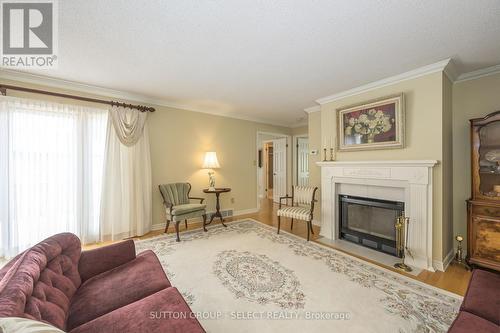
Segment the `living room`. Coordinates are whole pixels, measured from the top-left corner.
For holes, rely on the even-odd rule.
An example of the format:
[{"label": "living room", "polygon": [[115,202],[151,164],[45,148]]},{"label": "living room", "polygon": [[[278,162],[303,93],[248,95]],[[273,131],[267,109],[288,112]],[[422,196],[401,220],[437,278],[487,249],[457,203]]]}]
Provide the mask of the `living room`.
[{"label": "living room", "polygon": [[327,332],[498,332],[500,323],[500,105],[500,4],[496,2],[415,1],[305,2],[184,1],[107,3],[46,0],[35,2],[2,0],[2,62],[0,80],[0,332]]}]

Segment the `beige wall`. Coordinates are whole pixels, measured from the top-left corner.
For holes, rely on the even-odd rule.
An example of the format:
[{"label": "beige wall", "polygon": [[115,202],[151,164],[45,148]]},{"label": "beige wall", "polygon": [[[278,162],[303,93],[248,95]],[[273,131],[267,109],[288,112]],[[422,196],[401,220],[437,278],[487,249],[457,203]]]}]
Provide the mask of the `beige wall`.
[{"label": "beige wall", "polygon": [[[439,72],[414,79],[383,87],[357,95],[351,96],[322,105],[319,121],[317,113],[310,114],[309,133],[321,133],[321,137],[316,139],[316,144],[320,145],[320,152],[326,143],[330,143],[330,138],[336,136],[336,109],[374,99],[404,92],[406,109],[406,145],[405,149],[364,151],[354,152],[337,152],[337,160],[419,160],[430,159],[440,161],[434,169],[433,180],[434,191],[433,214],[434,225],[433,232],[433,259],[442,261],[444,254],[450,251],[448,241],[443,245],[443,218],[449,218],[443,211],[444,202],[443,191],[443,121],[443,74]],[[312,176],[316,186],[320,186],[319,168],[312,163],[310,167]],[[313,160],[319,160],[319,157]]]},{"label": "beige wall", "polygon": [[301,135],[308,134],[308,125],[306,125],[304,126],[296,127],[291,129],[291,134],[295,136],[296,135]]},{"label": "beige wall", "polygon": [[208,197],[209,210],[213,210],[215,205],[214,196],[205,196],[200,189],[208,187],[207,170],[200,169],[205,151],[216,151],[221,167],[216,170],[216,186],[221,187],[232,187],[232,192],[221,195],[221,207],[226,208],[232,208],[237,211],[257,208],[257,174],[256,169],[257,131],[289,134],[290,129],[246,121],[200,113],[162,107],[158,107],[157,111],[150,116],[149,123],[154,193],[153,199],[153,211],[154,223],[162,223],[163,212],[161,198],[157,188],[158,184],[179,181],[188,181],[193,185],[192,195]]},{"label": "beige wall", "polygon": [[[216,170],[216,184],[220,187],[225,186],[233,188],[231,192],[221,195],[221,208],[232,208],[236,211],[256,209],[257,205],[257,131],[261,131],[291,135],[291,129],[242,120],[176,109],[155,105],[150,105],[156,107],[156,112],[150,113],[148,119],[151,151],[153,194],[153,224],[164,224],[164,217],[161,196],[157,188],[160,183],[187,181],[191,183],[193,188],[191,194],[195,196],[207,197],[208,209],[213,211],[215,206],[214,195],[206,196],[201,189],[208,187],[208,180],[207,171],[201,169],[203,158],[205,151],[216,151],[222,168]],[[100,104],[89,103],[37,94],[29,94],[9,90],[7,95],[90,106],[102,108],[107,106]],[[71,91],[31,85],[2,79],[2,83],[73,94],[91,97],[102,97],[93,95],[76,93]]]},{"label": "beige wall", "polygon": [[449,251],[453,249],[453,158],[452,135],[452,92],[453,84],[443,72],[443,89],[443,103],[442,142],[443,156],[442,161],[443,183],[443,188],[442,192],[443,198],[443,208],[442,212],[443,216],[442,237],[442,256],[444,258],[451,253]]},{"label": "beige wall", "polygon": [[497,74],[479,78],[472,80],[455,83],[453,87],[453,186],[453,206],[454,234],[461,234],[466,236],[466,205],[465,201],[470,197],[471,191],[470,141],[469,134],[469,119],[482,117],[492,112],[500,110],[500,73]]},{"label": "beige wall", "polygon": [[[316,186],[321,189],[321,174],[320,170],[315,163],[322,160],[323,156],[323,152],[321,144],[321,112],[314,112],[309,114],[308,119],[309,123],[308,127],[309,143],[309,149],[318,151],[318,155],[309,155],[309,184],[312,186]],[[317,191],[317,199],[318,201],[315,207],[314,215],[313,217],[316,224],[319,224],[321,220],[321,208],[320,204],[321,200],[321,191]]]}]

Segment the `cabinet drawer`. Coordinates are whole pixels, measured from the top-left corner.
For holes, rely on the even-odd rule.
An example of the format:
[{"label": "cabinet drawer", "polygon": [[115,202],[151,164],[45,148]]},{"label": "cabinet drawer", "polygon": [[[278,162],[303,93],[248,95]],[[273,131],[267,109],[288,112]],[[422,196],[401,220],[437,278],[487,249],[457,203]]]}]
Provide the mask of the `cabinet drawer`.
[{"label": "cabinet drawer", "polygon": [[472,256],[486,259],[498,262],[500,262],[500,219],[481,217],[483,216],[475,216],[472,218],[473,238],[474,243]]},{"label": "cabinet drawer", "polygon": [[500,208],[489,206],[487,206],[473,205],[473,210],[472,208],[473,215],[487,216],[488,217],[496,218],[500,219]]}]

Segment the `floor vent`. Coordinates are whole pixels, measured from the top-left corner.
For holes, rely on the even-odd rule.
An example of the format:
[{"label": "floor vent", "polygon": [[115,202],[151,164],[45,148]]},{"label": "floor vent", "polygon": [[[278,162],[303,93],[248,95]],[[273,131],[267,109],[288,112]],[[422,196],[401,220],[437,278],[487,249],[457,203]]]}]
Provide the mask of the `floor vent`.
[{"label": "floor vent", "polygon": [[[222,218],[227,217],[232,217],[233,215],[233,210],[231,209],[227,209],[229,210],[222,210],[220,211],[222,216],[224,217]],[[207,216],[210,218],[211,215],[215,213],[215,211],[209,211],[211,212],[207,212]]]}]

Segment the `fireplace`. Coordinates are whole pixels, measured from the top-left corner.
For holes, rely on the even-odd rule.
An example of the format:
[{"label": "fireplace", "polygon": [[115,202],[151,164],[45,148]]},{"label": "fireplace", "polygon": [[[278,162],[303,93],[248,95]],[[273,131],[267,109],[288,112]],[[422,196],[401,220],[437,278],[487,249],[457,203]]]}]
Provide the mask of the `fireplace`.
[{"label": "fireplace", "polygon": [[[389,201],[404,202],[405,215],[410,217],[407,236],[407,247],[412,251],[412,256],[406,256],[404,260],[406,264],[418,268],[434,271],[436,269],[443,270],[447,263],[440,260],[433,260],[433,211],[433,168],[438,162],[434,160],[399,160],[395,161],[349,161],[317,162],[321,169],[321,223],[320,236],[324,238],[326,242],[335,242],[340,239],[339,195],[348,195],[365,198],[378,198]],[[379,253],[373,253],[372,260],[382,262],[376,258],[385,257],[396,260],[396,257]],[[357,247],[353,244],[341,239],[347,246]]]},{"label": "fireplace", "polygon": [[396,256],[396,233],[395,226],[396,218],[404,214],[404,202],[375,199],[341,194],[339,197],[339,220],[340,224],[339,233],[339,238],[392,255]]}]

